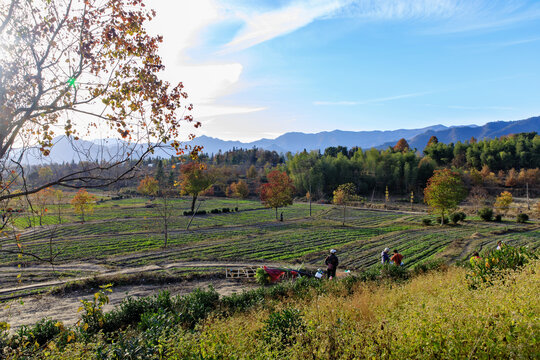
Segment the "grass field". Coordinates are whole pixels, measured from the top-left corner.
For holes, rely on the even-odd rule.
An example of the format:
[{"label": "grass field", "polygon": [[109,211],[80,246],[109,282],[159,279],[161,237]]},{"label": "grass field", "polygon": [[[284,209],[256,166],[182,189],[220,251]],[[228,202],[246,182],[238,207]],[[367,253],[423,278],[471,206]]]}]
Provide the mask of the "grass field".
[{"label": "grass field", "polygon": [[[258,201],[221,199],[207,199],[201,203],[200,209],[209,211],[215,208],[238,208],[238,212],[196,216],[189,230],[185,230],[191,217],[182,215],[190,206],[190,199],[173,199],[174,216],[170,219],[168,247],[164,249],[161,219],[155,209],[146,207],[151,202],[143,197],[118,200],[107,200],[99,203],[83,224],[66,204],[62,210],[62,224],[57,225],[56,209],[52,208],[44,220],[45,226],[24,229],[28,221],[22,216],[16,219],[24,252],[46,257],[50,254],[50,242],[54,253],[59,252],[55,262],[62,264],[91,262],[113,268],[135,267],[151,264],[164,264],[180,261],[203,261],[226,262],[267,261],[293,264],[304,263],[321,267],[329,249],[336,247],[343,269],[366,269],[378,263],[380,253],[384,247],[396,248],[403,254],[406,268],[438,256],[449,262],[463,259],[476,250],[493,247],[499,239],[517,245],[528,245],[533,248],[540,248],[540,227],[537,223],[519,224],[510,220],[499,223],[487,223],[476,220],[468,220],[456,226],[423,226],[421,221],[428,214],[348,208],[344,226],[342,226],[342,209],[329,205],[312,204],[312,217],[309,217],[309,204],[298,203],[282,209],[285,222],[275,221],[275,210],[263,208]],[[20,264],[24,267],[36,264],[36,260],[29,256],[18,257],[14,254],[0,253],[0,265],[16,266]],[[0,238],[2,249],[16,250],[14,238]],[[23,281],[43,280],[46,275],[27,276]],[[73,276],[68,271],[60,275]]]}]

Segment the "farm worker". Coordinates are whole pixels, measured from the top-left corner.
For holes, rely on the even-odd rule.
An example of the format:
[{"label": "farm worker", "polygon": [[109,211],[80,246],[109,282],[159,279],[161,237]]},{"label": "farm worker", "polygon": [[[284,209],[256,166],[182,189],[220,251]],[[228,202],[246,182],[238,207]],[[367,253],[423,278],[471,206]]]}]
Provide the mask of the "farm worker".
[{"label": "farm worker", "polygon": [[334,249],[332,249],[329,256],[325,259],[325,263],[327,266],[327,275],[329,280],[336,276],[336,270],[338,266],[339,262],[337,256],[335,255],[337,251]]},{"label": "farm worker", "polygon": [[384,266],[384,264],[389,264],[390,260],[390,257],[388,253],[389,252],[389,248],[385,248],[381,254],[381,262]]},{"label": "farm worker", "polygon": [[393,252],[394,252],[394,254],[391,258],[390,260],[396,265],[399,266],[402,264],[403,255],[400,254],[396,248]]},{"label": "farm worker", "polygon": [[479,261],[481,259],[478,252],[476,250],[472,255],[470,259],[470,262],[471,266],[475,266]]},{"label": "farm worker", "polygon": [[503,244],[501,240],[500,239],[497,243],[496,251],[497,250],[501,250],[503,246]]}]

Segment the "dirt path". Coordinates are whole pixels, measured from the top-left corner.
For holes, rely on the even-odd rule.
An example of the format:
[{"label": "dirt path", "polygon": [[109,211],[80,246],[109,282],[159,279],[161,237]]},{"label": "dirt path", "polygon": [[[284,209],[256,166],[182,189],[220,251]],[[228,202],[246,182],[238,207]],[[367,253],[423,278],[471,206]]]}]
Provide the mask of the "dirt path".
[{"label": "dirt path", "polygon": [[[12,332],[24,325],[31,325],[43,318],[48,317],[62,322],[66,325],[74,325],[80,317],[78,310],[81,299],[89,299],[93,296],[93,292],[87,291],[81,292],[75,291],[65,295],[39,295],[4,303],[0,309],[0,321],[4,321],[10,324]],[[163,290],[170,291],[171,295],[183,295],[191,292],[196,288],[207,288],[211,284],[221,296],[256,288],[256,283],[224,279],[183,282],[169,285],[147,285],[125,286],[116,287],[110,295],[110,302],[104,309],[109,311],[127,296],[137,297],[148,296]]]},{"label": "dirt path", "polygon": [[[173,268],[229,268],[258,267],[264,263],[258,262],[245,262],[241,263],[227,262],[175,262],[160,265],[156,264],[137,267],[130,267],[119,270],[106,270],[98,265],[86,265],[87,270],[92,269],[98,273],[92,275],[74,278],[48,281],[32,284],[12,287],[0,289],[0,300],[8,300],[16,293],[62,285],[69,282],[78,281],[82,281],[99,277],[111,277],[119,275],[124,275],[165,270]],[[10,275],[14,276],[22,270],[15,267],[0,267],[0,272],[4,276]],[[64,265],[64,269],[75,269],[80,270],[85,268],[85,265],[73,264]],[[287,266],[287,264],[271,262],[264,262],[265,265],[272,266]],[[52,271],[52,268],[43,267],[39,267],[40,271]]]}]

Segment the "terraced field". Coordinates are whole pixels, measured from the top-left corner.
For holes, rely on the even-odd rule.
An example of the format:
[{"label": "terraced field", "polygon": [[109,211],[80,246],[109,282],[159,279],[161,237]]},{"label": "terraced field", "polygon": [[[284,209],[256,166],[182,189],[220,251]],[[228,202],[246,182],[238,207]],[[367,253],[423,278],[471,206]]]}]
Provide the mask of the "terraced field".
[{"label": "terraced field", "polygon": [[[189,199],[177,199],[173,203],[176,214],[170,221],[168,247],[164,249],[161,221],[154,209],[146,207],[148,200],[141,198],[102,202],[85,224],[80,223],[74,214],[67,213],[61,225],[20,230],[25,252],[45,257],[49,254],[49,241],[52,241],[53,250],[60,252],[56,260],[59,264],[88,263],[105,266],[109,269],[135,268],[151,264],[165,265],[177,262],[257,262],[304,263],[321,267],[329,248],[336,248],[343,267],[350,269],[365,269],[378,263],[380,253],[384,247],[397,248],[405,257],[405,266],[410,267],[434,257],[441,257],[448,261],[454,261],[467,257],[472,251],[494,246],[497,240],[504,240],[512,244],[540,247],[540,226],[534,223],[518,224],[514,222],[486,223],[473,219],[456,226],[422,226],[421,221],[427,214],[363,209],[347,209],[346,226],[342,226],[342,210],[329,205],[313,204],[313,216],[309,217],[308,204],[297,203],[282,210],[285,222],[275,221],[275,211],[263,208],[259,202],[212,199],[203,202],[200,208],[208,211],[214,208],[239,207],[239,212],[195,216],[189,231],[185,229],[190,218],[182,215],[189,205]],[[0,253],[0,265],[11,268],[36,265],[34,258],[25,256],[21,259],[14,254]],[[53,272],[44,269],[42,273],[25,275],[24,282],[42,281],[54,276],[75,277],[80,273],[75,271]],[[13,239],[0,239],[2,249],[16,249]],[[55,230],[51,240],[51,229]]]}]

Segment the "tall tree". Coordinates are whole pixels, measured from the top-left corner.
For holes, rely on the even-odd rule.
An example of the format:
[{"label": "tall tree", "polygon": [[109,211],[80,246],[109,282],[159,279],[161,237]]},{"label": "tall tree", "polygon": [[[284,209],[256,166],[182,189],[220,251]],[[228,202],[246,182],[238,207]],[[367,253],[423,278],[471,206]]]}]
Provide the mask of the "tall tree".
[{"label": "tall tree", "polygon": [[[187,96],[181,83],[174,86],[158,77],[164,66],[158,54],[158,46],[163,37],[148,35],[145,25],[155,16],[154,12],[145,8],[144,0],[114,0],[94,1],[72,0],[11,0],[0,3],[0,185],[0,200],[28,195],[53,185],[81,188],[105,187],[119,180],[132,177],[141,160],[158,146],[169,143],[178,153],[184,149],[176,139],[180,134],[180,124],[186,123],[198,124],[189,113],[193,105],[183,103]],[[64,135],[84,164],[80,169],[50,178],[32,187],[27,180],[23,160],[27,155],[36,155],[33,149],[38,149],[40,155],[46,158],[55,144],[53,140],[57,135]],[[92,151],[76,140],[96,129],[107,137],[124,140],[113,154]],[[12,172],[16,172],[22,181],[5,186]]]},{"label": "tall tree", "polygon": [[95,195],[89,193],[84,189],[80,189],[72,199],[71,202],[75,212],[81,215],[82,222],[86,221],[85,220],[85,214],[93,213],[94,208],[96,200]]},{"label": "tall tree", "polygon": [[160,182],[155,178],[147,176],[141,180],[137,189],[141,194],[158,198],[158,203],[155,208],[161,220],[163,225],[164,243],[164,247],[167,247],[168,239],[168,231],[170,219],[172,217],[173,213],[171,198],[173,190],[167,183],[160,184]]},{"label": "tall tree", "polygon": [[54,190],[51,188],[46,188],[34,194],[31,198],[31,202],[34,209],[34,213],[36,213],[39,219],[39,225],[42,226],[43,224],[43,218],[48,211],[48,207],[51,203],[54,197]]},{"label": "tall tree", "polygon": [[235,183],[231,183],[227,190],[227,196],[244,199],[248,197],[249,193],[249,189],[247,185],[243,180],[239,180],[239,181]]},{"label": "tall tree", "polygon": [[513,197],[511,193],[507,191],[503,191],[499,196],[497,196],[495,203],[495,208],[502,212],[506,216],[511,204],[513,201]]},{"label": "tall tree", "polygon": [[440,213],[441,217],[441,227],[444,223],[444,217],[447,212],[452,209],[455,209],[460,202],[467,196],[467,192],[463,182],[459,173],[446,169],[435,170],[434,174],[428,181],[427,187],[424,190],[424,201],[434,210]]},{"label": "tall tree", "polygon": [[343,220],[342,225],[345,226],[346,211],[346,207],[349,202],[354,200],[356,197],[355,192],[356,194],[356,189],[354,183],[345,183],[347,184],[342,184],[338,186],[338,188],[334,191],[333,196],[333,203],[337,205],[341,205],[343,208]]},{"label": "tall tree", "polygon": [[261,185],[260,192],[260,197],[262,202],[266,207],[275,209],[276,221],[278,218],[278,208],[293,204],[293,196],[295,189],[290,178],[285,172],[281,172],[278,170],[273,170],[267,174],[268,183]]},{"label": "tall tree", "polygon": [[409,150],[410,148],[408,142],[403,138],[401,138],[396,144],[393,148],[394,151],[404,152]]},{"label": "tall tree", "polygon": [[425,146],[428,147],[430,146],[438,143],[438,138],[434,135],[432,135],[428,141],[427,145]]},{"label": "tall tree", "polygon": [[160,159],[157,164],[156,172],[155,174],[155,178],[159,183],[160,186],[164,185],[165,181],[165,175],[163,165],[163,161]]},{"label": "tall tree", "polygon": [[214,174],[209,170],[205,164],[194,161],[182,166],[180,170],[181,174],[181,183],[180,181],[181,194],[192,196],[191,211],[194,211],[196,201],[200,193],[209,188],[214,182]]}]

